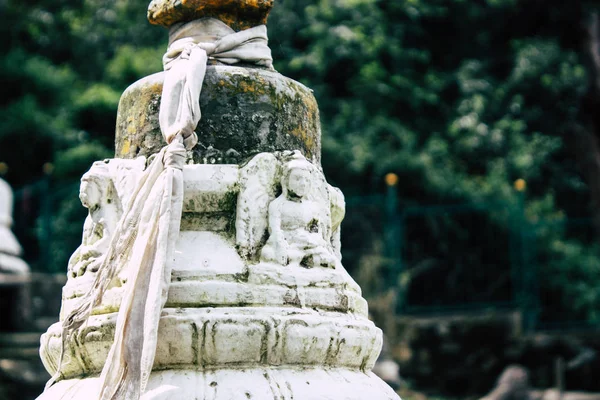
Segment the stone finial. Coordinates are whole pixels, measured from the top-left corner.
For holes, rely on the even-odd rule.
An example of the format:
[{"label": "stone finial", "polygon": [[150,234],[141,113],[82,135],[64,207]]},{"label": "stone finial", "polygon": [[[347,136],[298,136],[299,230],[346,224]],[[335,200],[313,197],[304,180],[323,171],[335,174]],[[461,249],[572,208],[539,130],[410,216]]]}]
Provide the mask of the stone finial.
[{"label": "stone finial", "polygon": [[219,19],[228,25],[234,30],[238,31],[250,28],[254,26],[265,24],[269,13],[275,0],[152,0],[148,9],[148,20],[153,24],[163,26],[167,28],[178,22],[186,22],[201,18],[210,17]]}]

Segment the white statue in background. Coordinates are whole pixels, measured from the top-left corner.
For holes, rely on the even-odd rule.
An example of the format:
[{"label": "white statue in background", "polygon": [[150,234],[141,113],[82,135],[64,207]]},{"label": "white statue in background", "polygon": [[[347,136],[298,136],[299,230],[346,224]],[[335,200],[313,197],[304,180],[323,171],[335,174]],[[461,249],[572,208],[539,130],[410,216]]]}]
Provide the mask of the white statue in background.
[{"label": "white statue in background", "polygon": [[29,266],[20,258],[22,249],[17,239],[11,230],[13,206],[13,194],[9,184],[0,178],[0,273],[7,272],[13,274],[29,274]]}]

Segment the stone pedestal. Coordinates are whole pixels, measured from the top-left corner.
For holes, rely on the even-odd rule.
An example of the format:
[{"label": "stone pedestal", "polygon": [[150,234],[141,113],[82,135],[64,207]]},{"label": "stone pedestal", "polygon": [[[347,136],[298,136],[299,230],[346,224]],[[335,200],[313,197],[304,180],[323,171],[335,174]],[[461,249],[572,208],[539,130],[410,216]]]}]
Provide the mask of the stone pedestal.
[{"label": "stone pedestal", "polygon": [[[341,265],[339,234],[345,210],[342,192],[328,185],[320,168],[320,126],[316,101],[308,88],[271,70],[241,66],[210,65],[199,101],[203,116],[197,130],[200,144],[188,154],[188,164],[183,168],[184,188],[183,213],[167,302],[161,316],[154,367],[143,400],[322,399],[398,399],[393,390],[371,372],[382,345],[382,333],[367,317],[367,305],[359,288]],[[63,290],[62,321],[89,289],[106,244],[100,233],[112,232],[146,163],[145,158],[157,152],[164,144],[157,122],[163,76],[156,74],[134,83],[122,96],[117,122],[115,159],[97,163],[82,179],[82,198],[88,199],[88,193],[100,193],[85,224],[83,244],[69,261],[69,279]],[[98,391],[98,378],[112,344],[118,312],[126,283],[127,271],[122,271],[88,321],[66,345],[61,380],[45,391],[39,399],[87,399]],[[149,13],[163,25],[206,11],[211,16],[230,15],[224,21],[238,28],[244,25],[238,18],[245,6],[259,11],[273,1],[170,1],[152,2]],[[42,338],[40,354],[49,373],[56,372],[60,350],[61,325],[55,323]]]},{"label": "stone pedestal", "polygon": [[[235,215],[243,213],[244,198],[258,189],[246,185],[241,179],[253,164],[245,165],[189,165],[184,168],[185,194],[183,219],[167,303],[161,318],[157,351],[147,399],[234,399],[238,398],[317,399],[395,399],[393,391],[371,372],[382,345],[381,331],[367,319],[367,305],[360,293],[360,289],[337,260],[333,269],[317,265],[281,265],[267,261],[259,254],[240,253],[240,245],[244,240],[235,229],[241,225]],[[40,399],[81,399],[97,390],[97,380],[113,341],[116,317],[126,282],[123,277],[121,282],[113,286],[86,325],[79,330],[67,347],[62,368],[64,378],[44,393]],[[91,270],[76,273],[74,268],[63,291],[62,319],[77,303],[78,299],[88,290],[94,276]],[[60,324],[54,324],[42,338],[41,358],[50,373],[55,373],[60,352]],[[263,154],[257,157],[276,161],[275,156]],[[120,163],[132,163],[136,161],[111,160]],[[266,246],[261,238],[258,246]],[[262,207],[258,201],[253,207]]]}]

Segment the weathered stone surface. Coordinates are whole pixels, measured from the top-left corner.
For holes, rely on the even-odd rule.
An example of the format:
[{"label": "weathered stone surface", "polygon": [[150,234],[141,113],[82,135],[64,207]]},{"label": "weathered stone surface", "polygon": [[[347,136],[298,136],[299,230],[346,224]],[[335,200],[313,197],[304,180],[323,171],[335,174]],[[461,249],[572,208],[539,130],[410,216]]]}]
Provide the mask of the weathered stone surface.
[{"label": "weathered stone surface", "polygon": [[[368,306],[360,294],[360,289],[346,272],[333,251],[332,222],[329,213],[332,201],[339,202],[339,198],[328,196],[334,190],[325,180],[321,172],[316,169],[297,152],[285,152],[281,154],[262,153],[242,168],[235,165],[188,165],[183,167],[184,187],[182,230],[177,241],[171,286],[167,302],[168,307],[199,307],[212,306],[227,307],[259,305],[270,307],[290,306],[357,314],[366,318]],[[75,252],[71,264],[81,264],[87,268],[70,267],[70,278],[63,292],[62,318],[74,308],[82,296],[90,289],[97,269],[89,267],[104,259],[106,248],[97,244],[109,238],[131,196],[144,161],[144,157],[133,160],[115,159],[95,163],[82,179],[81,200],[91,210],[85,225],[82,247]],[[264,246],[267,235],[267,209],[275,200],[275,195],[282,190],[281,179],[289,179],[290,170],[309,168],[311,184],[303,187],[305,202],[290,201],[288,209],[304,212],[292,215],[283,228],[291,236],[285,241],[294,240],[293,234],[303,235],[305,245],[317,241],[334,260],[329,269],[324,269],[308,263],[282,265],[258,259],[259,249]],[[108,290],[101,305],[95,309],[95,314],[111,313],[118,310],[128,273],[125,269],[120,274],[120,282]],[[278,171],[267,179],[262,171]],[[320,222],[312,227],[316,215],[322,215]],[[337,205],[343,215],[344,204],[342,199]],[[272,235],[280,228],[273,226],[268,229]],[[92,233],[101,236],[90,241]],[[270,192],[271,196],[263,196],[264,191]],[[254,257],[247,251],[253,249]],[[281,267],[286,267],[283,275]]]},{"label": "weathered stone surface", "polygon": [[[154,369],[164,369],[168,367],[211,369],[243,365],[247,368],[273,366],[301,366],[308,367],[321,366],[359,370],[370,370],[373,366],[382,340],[376,327],[366,319],[349,320],[339,313],[318,312],[308,308],[223,307],[219,308],[164,308],[159,328],[159,337]],[[61,370],[65,379],[97,374],[101,371],[113,341],[116,318],[116,313],[93,316],[76,334],[77,339],[69,343],[66,352],[68,361],[64,362]],[[61,325],[57,323],[42,338],[43,360],[49,372],[54,373],[60,352]]]},{"label": "weathered stone surface", "polygon": [[[369,399],[386,400],[399,399],[392,389],[372,373],[342,368],[296,368],[264,367],[247,369],[238,367],[210,370],[186,369],[176,370],[154,371],[150,377],[147,391],[143,398],[145,400],[200,399],[223,400],[248,400],[280,399],[319,400],[327,399],[346,400],[364,400]],[[56,399],[67,400],[90,398],[90,394],[98,391],[98,378],[89,378],[82,380],[75,379],[60,381],[44,393],[38,400]]]},{"label": "weathered stone surface", "polygon": [[[215,65],[208,68],[200,98],[202,117],[196,130],[200,141],[188,156],[195,164],[232,164],[241,163],[257,153],[297,149],[313,163],[320,165],[321,135],[318,106],[312,92],[302,84],[267,69]],[[158,119],[164,73],[161,72],[147,77],[133,84],[123,93],[119,106],[116,131],[116,158],[132,158],[151,155],[159,151],[165,144],[160,131]]]},{"label": "weathered stone surface", "polygon": [[249,28],[255,26],[265,24],[269,13],[275,0],[153,0],[150,4],[148,10],[148,20],[153,24],[169,27],[178,22],[185,22],[207,17],[217,18],[225,23],[237,31]]},{"label": "weathered stone surface", "polygon": [[[393,391],[370,373],[382,347],[382,333],[367,317],[367,305],[358,286],[346,272],[334,250],[333,225],[339,225],[346,206],[318,169],[297,152],[261,153],[244,165],[187,165],[183,167],[184,189],[182,229],[175,244],[174,260],[166,305],[161,314],[153,370],[144,399],[165,399],[175,395],[181,399],[206,398],[202,392],[207,374],[220,375],[209,380],[208,384],[225,388],[228,374],[239,376],[241,392],[262,398],[271,392],[278,398],[315,399],[319,398],[352,399],[398,399]],[[86,323],[75,330],[66,344],[59,382],[44,392],[40,399],[79,399],[84,391],[97,391],[94,376],[102,371],[114,340],[117,316],[132,268],[125,267],[119,273]],[[108,235],[134,190],[144,158],[116,159],[95,163],[82,180],[81,200],[90,210],[89,222],[98,219],[96,233]],[[279,229],[291,251],[296,240],[305,244],[294,251],[300,252],[322,247],[332,259],[332,264],[300,262],[273,262],[256,256]],[[81,274],[71,274],[63,291],[61,321],[74,309],[93,283],[97,272],[89,268]],[[57,322],[42,336],[40,354],[46,368],[52,375],[57,371],[61,350],[62,324]],[[279,222],[267,221],[269,204],[281,204],[282,196],[286,196]],[[161,378],[167,369],[171,380],[182,382],[166,397],[162,391],[167,389]],[[248,377],[257,372],[268,377],[265,389]],[[219,391],[210,398],[230,400],[231,391]],[[247,214],[259,200],[264,202],[263,212]],[[104,249],[96,245],[93,257],[102,259]],[[316,387],[306,388],[295,385],[296,381]],[[336,208],[335,222],[331,216],[331,208]],[[328,386],[320,379],[328,375]],[[119,211],[108,213],[115,206]]]},{"label": "weathered stone surface", "polygon": [[342,192],[328,184],[320,167],[321,135],[317,102],[308,88],[275,72],[263,25],[239,34],[231,31],[263,23],[274,0],[154,0],[149,9],[149,19],[163,25],[209,17],[172,28],[165,73],[154,74],[131,85],[121,97],[116,126],[116,158],[95,164],[82,180],[80,198],[89,211],[81,247],[72,258],[68,282],[64,288],[60,321],[41,337],[40,355],[54,383],[38,400],[78,400],[100,391],[102,398],[212,400],[251,399],[399,399],[392,389],[370,372],[382,347],[382,332],[368,318],[367,302],[341,263],[340,226],[346,210]]}]

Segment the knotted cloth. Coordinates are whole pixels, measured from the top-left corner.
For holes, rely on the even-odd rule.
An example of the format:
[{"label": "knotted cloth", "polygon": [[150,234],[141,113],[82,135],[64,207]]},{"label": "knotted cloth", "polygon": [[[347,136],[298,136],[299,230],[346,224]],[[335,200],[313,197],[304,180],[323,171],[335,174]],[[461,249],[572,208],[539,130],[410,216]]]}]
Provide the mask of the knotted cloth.
[{"label": "knotted cloth", "polygon": [[62,346],[56,373],[48,382],[47,388],[60,378],[64,349],[71,335],[87,321],[94,307],[101,304],[104,293],[109,289],[120,271],[129,271],[123,297],[118,314],[114,341],[100,377],[99,400],[137,400],[144,393],[154,362],[160,316],[167,299],[174,256],[174,248],[180,229],[183,195],[183,168],[187,151],[196,145],[198,138],[194,131],[201,117],[199,99],[209,57],[229,65],[244,62],[272,68],[272,59],[268,43],[266,27],[262,25],[237,33],[219,20],[208,18],[175,25],[170,32],[169,47],[163,59],[165,74],[159,117],[160,128],[168,145],[161,150],[144,172],[117,226],[106,255],[90,290],[82,299],[79,305],[64,320],[62,326]]},{"label": "knotted cloth", "polygon": [[236,33],[228,26],[219,20],[207,18],[171,27],[168,50],[163,57],[163,65],[166,72],[159,116],[160,127],[167,142],[177,134],[181,134],[187,147],[192,148],[198,141],[194,131],[201,117],[199,98],[206,71],[208,58],[212,58],[226,64],[245,62],[272,68],[271,52],[269,48],[266,25],[258,26]]}]

